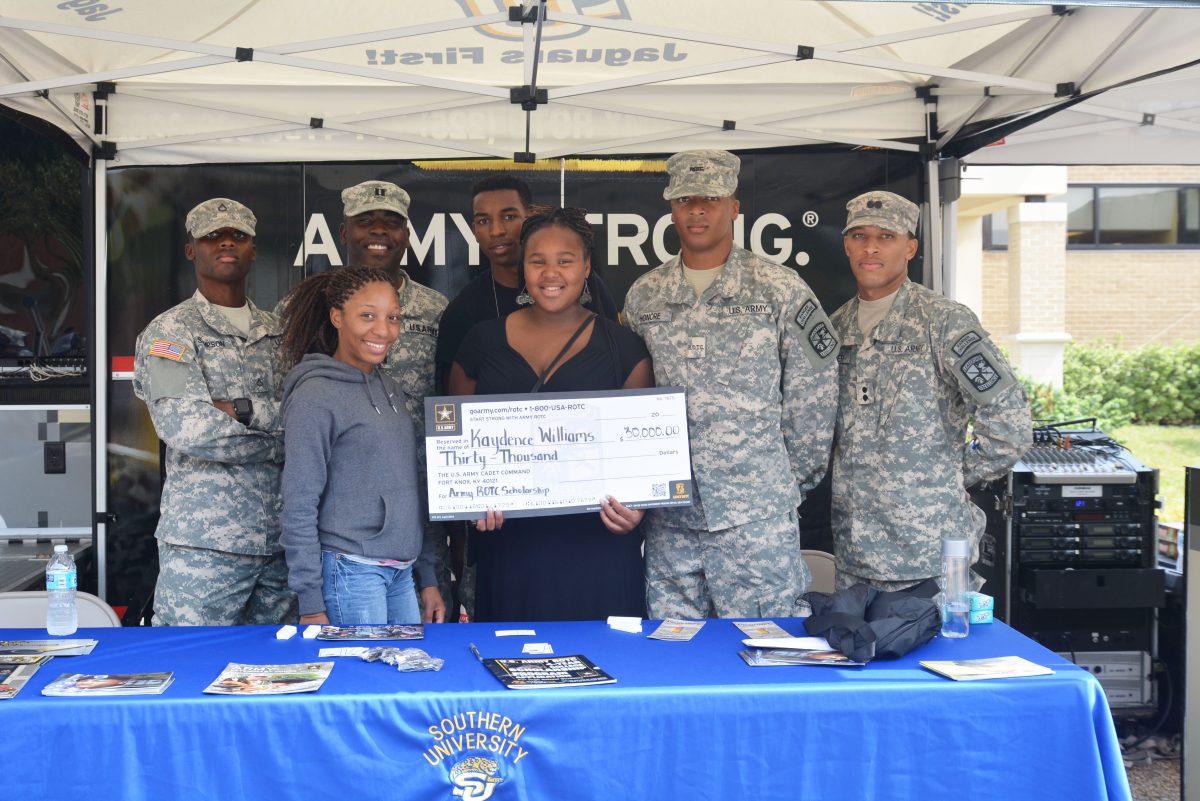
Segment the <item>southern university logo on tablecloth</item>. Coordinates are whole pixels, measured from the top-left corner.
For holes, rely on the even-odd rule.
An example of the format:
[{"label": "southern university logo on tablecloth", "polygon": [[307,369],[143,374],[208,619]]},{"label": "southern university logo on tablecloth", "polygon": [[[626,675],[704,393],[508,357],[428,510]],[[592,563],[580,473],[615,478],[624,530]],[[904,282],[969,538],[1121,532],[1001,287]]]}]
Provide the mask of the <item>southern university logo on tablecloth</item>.
[{"label": "southern university logo on tablecloth", "polygon": [[484,801],[492,796],[507,778],[513,767],[530,754],[519,742],[527,729],[503,714],[473,711],[448,716],[427,728],[434,744],[424,752],[424,758],[432,766],[445,768],[453,796],[468,801]]}]

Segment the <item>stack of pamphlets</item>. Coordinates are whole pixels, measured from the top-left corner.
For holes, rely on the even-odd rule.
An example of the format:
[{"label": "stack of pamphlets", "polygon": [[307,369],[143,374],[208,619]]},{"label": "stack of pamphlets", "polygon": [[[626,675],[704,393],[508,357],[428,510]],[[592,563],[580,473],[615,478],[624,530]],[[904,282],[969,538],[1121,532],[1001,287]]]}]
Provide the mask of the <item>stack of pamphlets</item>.
[{"label": "stack of pamphlets", "polygon": [[965,660],[921,661],[921,666],[936,673],[957,681],[1049,675],[1055,673],[1051,669],[1034,663],[1018,656],[1006,656]]},{"label": "stack of pamphlets", "polygon": [[27,656],[14,656],[0,657],[0,700],[8,699],[14,697],[34,674],[40,665],[50,658],[45,655],[31,655]]},{"label": "stack of pamphlets", "polygon": [[229,663],[216,679],[205,689],[205,693],[238,695],[242,694],[265,695],[311,692],[320,688],[332,670],[334,662],[313,662],[309,663],[256,665],[236,663]]},{"label": "stack of pamphlets", "polygon": [[753,638],[742,640],[749,648],[738,653],[749,666],[816,665],[825,666],[863,666],[864,662],[852,660],[840,651],[832,648],[824,637],[771,637],[767,638]]},{"label": "stack of pamphlets", "polygon": [[330,625],[322,626],[316,639],[342,641],[379,640],[399,640],[422,639],[424,635],[422,624],[399,624],[397,625],[351,626],[334,626]]},{"label": "stack of pamphlets", "polygon": [[83,674],[79,673],[63,674],[49,684],[42,690],[42,694],[48,696],[101,696],[162,694],[173,681],[173,674],[169,672],[150,673],[120,674]]},{"label": "stack of pamphlets", "polygon": [[472,643],[471,648],[477,658],[493,675],[509,689],[535,689],[561,687],[572,687],[615,683],[616,679],[599,668],[586,657],[581,655],[552,657],[484,658]]},{"label": "stack of pamphlets", "polygon": [[647,638],[671,641],[689,641],[705,626],[705,621],[666,618],[660,624]]}]

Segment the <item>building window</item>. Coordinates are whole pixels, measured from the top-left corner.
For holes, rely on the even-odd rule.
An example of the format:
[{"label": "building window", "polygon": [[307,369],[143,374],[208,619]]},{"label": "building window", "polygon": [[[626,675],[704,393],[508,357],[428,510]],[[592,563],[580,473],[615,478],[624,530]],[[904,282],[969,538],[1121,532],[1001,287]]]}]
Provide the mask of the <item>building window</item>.
[{"label": "building window", "polygon": [[1078,247],[1130,247],[1135,248],[1190,247],[1200,246],[1200,187],[1159,185],[1084,185],[1071,187],[1065,197],[1068,207],[1068,245]]},{"label": "building window", "polygon": [[985,250],[1008,250],[1008,232],[1007,209],[983,216],[983,246]]}]

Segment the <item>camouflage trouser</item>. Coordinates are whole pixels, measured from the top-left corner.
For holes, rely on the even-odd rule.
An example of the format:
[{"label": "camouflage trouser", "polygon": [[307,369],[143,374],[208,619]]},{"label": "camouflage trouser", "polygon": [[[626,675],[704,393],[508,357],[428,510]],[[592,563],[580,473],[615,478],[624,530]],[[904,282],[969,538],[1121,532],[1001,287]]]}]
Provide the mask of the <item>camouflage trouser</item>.
[{"label": "camouflage trouser", "polygon": [[296,595],[287,586],[288,570],[283,552],[268,556],[248,555],[175,545],[158,541],[160,570],[155,592],[153,625],[269,625],[298,622]]},{"label": "camouflage trouser", "polygon": [[[903,590],[917,585],[927,579],[893,580],[884,580],[860,576],[838,569],[836,573],[835,582],[835,590],[842,590],[860,583],[875,587],[880,590],[887,592]],[[970,571],[971,589],[975,591],[979,591],[985,582],[984,578],[973,570]],[[940,581],[940,576],[935,576],[934,579]]]},{"label": "camouflage trouser", "polygon": [[848,588],[857,584],[865,584],[886,592],[903,590],[921,583],[924,579],[900,580],[884,580],[865,577],[846,572],[839,569],[836,573],[835,582],[835,589],[840,590]]},{"label": "camouflage trouser", "polygon": [[661,525],[658,515],[649,515],[645,524],[646,544],[647,602],[650,617],[694,619],[708,617],[789,617],[808,613],[807,604],[799,597],[806,591],[811,577],[802,557],[796,516],[794,512],[782,516],[717,531],[700,531]]}]

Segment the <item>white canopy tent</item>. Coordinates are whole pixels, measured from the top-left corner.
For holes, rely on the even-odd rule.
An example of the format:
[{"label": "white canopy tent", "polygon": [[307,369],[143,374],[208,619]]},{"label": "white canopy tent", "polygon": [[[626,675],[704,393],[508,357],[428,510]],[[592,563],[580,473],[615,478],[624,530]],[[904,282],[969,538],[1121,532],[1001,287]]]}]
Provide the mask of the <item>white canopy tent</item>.
[{"label": "white canopy tent", "polygon": [[[0,102],[64,130],[92,157],[94,175],[96,320],[92,340],[95,366],[106,366],[105,170],[111,166],[491,157],[528,161],[574,155],[667,153],[698,146],[743,149],[822,145],[887,149],[921,154],[927,161],[928,208],[939,211],[938,157],[983,145],[1049,112],[1110,88],[1189,66],[1196,58],[1200,10],[1173,4],[1078,5],[905,2],[800,2],[796,0],[544,0],[509,9],[511,0],[357,0],[339,5],[323,0],[126,0],[0,1]],[[940,266],[943,238],[940,214],[926,214],[927,259]],[[105,392],[98,391],[93,416],[100,455],[107,440]],[[95,471],[97,511],[104,513],[106,470]],[[97,536],[101,581],[105,572],[102,523]]]}]

